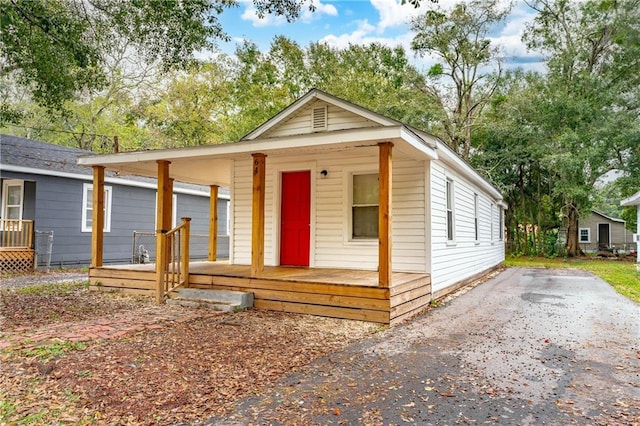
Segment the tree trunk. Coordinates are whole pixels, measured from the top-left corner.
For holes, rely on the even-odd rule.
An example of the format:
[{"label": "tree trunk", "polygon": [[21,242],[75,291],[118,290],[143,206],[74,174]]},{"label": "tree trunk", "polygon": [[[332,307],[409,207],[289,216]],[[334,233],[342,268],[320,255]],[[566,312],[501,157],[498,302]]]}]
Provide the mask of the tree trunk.
[{"label": "tree trunk", "polygon": [[567,256],[574,257],[582,254],[582,251],[579,246],[579,233],[578,229],[579,223],[579,214],[576,205],[572,202],[568,204],[567,221],[567,239],[566,244]]}]

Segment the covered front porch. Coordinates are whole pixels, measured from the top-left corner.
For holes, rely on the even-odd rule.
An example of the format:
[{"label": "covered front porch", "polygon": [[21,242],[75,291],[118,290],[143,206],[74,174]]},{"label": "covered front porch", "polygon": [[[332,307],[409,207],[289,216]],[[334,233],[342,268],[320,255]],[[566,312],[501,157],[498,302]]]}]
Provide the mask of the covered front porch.
[{"label": "covered front porch", "polygon": [[[319,268],[302,268],[275,266],[265,266],[261,277],[252,277],[251,265],[231,265],[226,262],[210,261],[189,262],[188,286],[192,288],[243,291],[254,292],[254,303],[257,308],[281,311],[360,320],[393,325],[412,315],[431,300],[431,283],[429,274],[393,272],[392,285],[388,287],[379,287],[379,275],[377,271]],[[156,264],[139,264],[95,267],[90,269],[90,279],[94,288],[109,289],[120,289],[127,292],[152,296],[156,294]]]}]

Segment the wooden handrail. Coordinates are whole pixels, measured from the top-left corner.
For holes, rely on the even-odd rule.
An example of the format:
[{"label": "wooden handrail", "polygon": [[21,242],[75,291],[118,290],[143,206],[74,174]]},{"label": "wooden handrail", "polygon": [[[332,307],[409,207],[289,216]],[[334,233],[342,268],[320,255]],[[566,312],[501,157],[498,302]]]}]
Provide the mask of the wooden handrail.
[{"label": "wooden handrail", "polygon": [[0,220],[0,247],[7,248],[16,248],[29,249],[33,248],[33,220],[1,219]]},{"label": "wooden handrail", "polygon": [[165,234],[162,237],[166,239],[167,257],[164,263],[164,280],[163,297],[180,287],[188,287],[189,263],[189,244],[190,224],[191,218],[183,217],[181,219],[182,223]]}]

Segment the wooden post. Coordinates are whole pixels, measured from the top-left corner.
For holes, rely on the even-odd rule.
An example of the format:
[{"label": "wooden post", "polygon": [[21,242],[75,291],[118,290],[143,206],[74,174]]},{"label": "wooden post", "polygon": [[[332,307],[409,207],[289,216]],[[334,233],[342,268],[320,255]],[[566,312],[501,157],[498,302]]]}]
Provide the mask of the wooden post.
[{"label": "wooden post", "polygon": [[189,252],[190,230],[190,224],[191,218],[187,217],[182,217],[181,220],[184,224],[184,227],[181,232],[181,241],[180,243],[182,248],[181,271],[184,277],[183,286],[188,289],[189,285]]},{"label": "wooden post", "polygon": [[103,263],[104,219],[104,173],[105,169],[104,166],[93,166],[92,206],[92,214],[91,267],[101,267]]},{"label": "wooden post", "polygon": [[[164,300],[164,286],[165,272],[167,268],[168,252],[165,235],[170,230],[171,220],[171,201],[167,202],[167,197],[171,199],[171,181],[169,177],[169,166],[170,162],[165,160],[157,160],[158,167],[157,188],[157,207],[156,230],[156,303],[161,304]],[[167,215],[169,218],[167,227]],[[169,212],[165,211],[168,207]]]},{"label": "wooden post", "polygon": [[262,275],[264,270],[264,237],[265,215],[264,207],[265,201],[265,177],[266,155],[261,153],[252,154],[253,160],[253,183],[252,206],[252,253],[251,276],[258,277]]},{"label": "wooden post", "polygon": [[393,144],[389,142],[379,143],[379,202],[378,223],[379,245],[379,287],[389,287],[391,283],[392,267],[392,150]]},{"label": "wooden post", "polygon": [[210,211],[209,234],[209,238],[208,261],[216,261],[217,257],[217,248],[218,226],[218,213],[217,209],[218,199],[218,195],[219,185],[210,185]]}]

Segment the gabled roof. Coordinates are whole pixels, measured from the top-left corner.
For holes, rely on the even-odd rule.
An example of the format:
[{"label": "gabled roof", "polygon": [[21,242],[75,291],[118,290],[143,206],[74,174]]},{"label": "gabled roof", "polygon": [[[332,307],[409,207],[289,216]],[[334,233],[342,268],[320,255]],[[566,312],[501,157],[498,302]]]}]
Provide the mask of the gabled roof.
[{"label": "gabled roof", "polygon": [[[412,158],[426,160],[441,160],[492,196],[501,207],[508,208],[499,191],[442,141],[436,137],[317,89],[313,89],[238,141],[230,143],[181,148],[131,152],[79,158],[79,163],[89,166],[100,165],[123,174],[136,174],[155,177],[157,173],[157,161],[170,161],[171,176],[178,180],[200,184],[230,186],[232,165],[235,160],[245,159],[255,152],[270,155],[285,153],[290,154],[310,154],[376,145],[381,142],[393,142],[394,148]],[[319,100],[367,120],[375,126],[356,127],[345,127],[330,131],[289,133],[276,136],[273,130]]]},{"label": "gabled roof", "polygon": [[640,191],[622,200],[620,203],[621,206],[625,206],[640,205]]},{"label": "gabled roof", "polygon": [[604,218],[614,222],[625,223],[626,223],[626,221],[622,219],[609,216],[596,210],[592,210],[592,213],[596,214]]},{"label": "gabled roof", "polygon": [[[92,180],[92,170],[88,167],[78,164],[78,157],[96,154],[91,151],[71,147],[67,147],[26,138],[9,135],[0,134],[0,171],[64,177],[85,180]],[[106,173],[106,179],[108,183],[151,188],[156,186],[156,179],[147,177],[135,176],[118,177],[115,173]],[[175,192],[206,196],[209,188],[198,185],[175,182]],[[221,188],[219,195],[223,198],[229,198],[229,190]]]},{"label": "gabled roof", "polygon": [[261,125],[240,139],[243,140],[254,140],[285,121],[299,112],[307,105],[316,100],[320,100],[329,103],[379,124],[383,126],[403,126],[402,122],[389,118],[357,105],[337,97],[315,88],[313,88],[304,95]]}]

